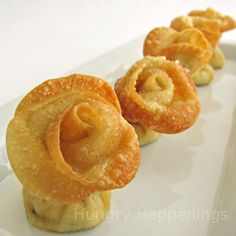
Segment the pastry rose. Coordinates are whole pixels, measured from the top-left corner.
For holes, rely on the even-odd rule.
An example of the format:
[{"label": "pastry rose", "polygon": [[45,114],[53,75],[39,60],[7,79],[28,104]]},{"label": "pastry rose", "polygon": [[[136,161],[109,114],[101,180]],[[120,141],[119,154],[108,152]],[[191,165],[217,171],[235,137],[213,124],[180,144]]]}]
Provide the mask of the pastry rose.
[{"label": "pastry rose", "polygon": [[204,17],[196,16],[181,16],[176,18],[171,22],[171,27],[178,31],[181,31],[188,28],[196,28],[200,30],[204,35],[208,41],[211,45],[212,49],[212,55],[211,59],[209,63],[210,65],[205,66],[203,69],[193,74],[193,79],[196,85],[204,85],[209,83],[213,80],[214,72],[211,66],[214,68],[219,68],[223,67],[224,63],[224,56],[218,45],[221,35],[221,26],[219,21],[215,19],[209,19]]},{"label": "pastry rose", "polygon": [[[120,105],[114,92],[108,83],[96,77],[75,74],[64,78],[49,80],[41,84],[24,97],[17,108],[14,117],[8,126],[7,135],[7,149],[10,162],[15,173],[24,186],[24,195],[26,210],[31,222],[40,227],[61,232],[70,231],[91,227],[97,224],[105,217],[110,205],[110,194],[103,192],[116,188],[120,188],[126,185],[134,177],[139,165],[140,153],[137,137],[133,128],[121,115]],[[87,213],[95,209],[98,203],[100,213],[105,213],[91,222],[82,221],[81,217],[69,220],[58,210],[65,206],[71,210],[63,211],[66,215],[75,214],[76,208],[81,214],[81,209]],[[93,205],[88,209],[82,206],[84,201],[88,201],[86,206]],[[53,212],[44,211],[45,206]],[[41,222],[43,216],[47,221]],[[55,217],[59,222],[53,222]],[[45,204],[41,206],[43,200]]]},{"label": "pastry rose", "polygon": [[[199,18],[203,20],[201,21],[207,22],[207,20],[215,21],[217,22],[219,26],[219,30],[217,30],[215,26],[208,27],[209,29],[207,35],[205,32],[205,35],[210,43],[212,42],[212,38],[208,37],[209,36],[213,36],[214,34],[215,33],[219,31],[223,32],[231,30],[235,28],[236,28],[236,21],[230,16],[224,15],[217,11],[211,8],[207,8],[206,10],[195,10],[190,12],[189,15],[190,17]],[[212,57],[210,61],[210,65],[214,68],[219,68],[223,67],[225,59],[223,53],[220,49],[217,43],[218,43],[219,39],[215,44],[212,44],[213,49],[212,53]],[[206,23],[205,23],[201,25],[205,28],[206,27]],[[211,33],[209,34],[210,29],[211,29]]]},{"label": "pastry rose", "polygon": [[121,105],[123,115],[129,122],[134,123],[134,126],[137,131],[141,144],[146,144],[156,139],[158,135],[152,136],[157,132],[171,134],[177,133],[188,129],[196,120],[199,114],[200,107],[195,86],[192,81],[190,73],[179,64],[165,59],[164,57],[152,57],[148,56],[137,62],[128,70],[127,74],[116,82],[115,89],[116,92]]}]

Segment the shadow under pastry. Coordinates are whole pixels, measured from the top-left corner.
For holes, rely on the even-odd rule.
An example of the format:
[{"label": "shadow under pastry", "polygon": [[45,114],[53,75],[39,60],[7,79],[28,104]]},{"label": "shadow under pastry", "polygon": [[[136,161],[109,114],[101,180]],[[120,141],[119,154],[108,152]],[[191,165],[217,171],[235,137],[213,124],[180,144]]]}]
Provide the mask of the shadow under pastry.
[{"label": "shadow under pastry", "polygon": [[203,114],[207,114],[212,112],[216,112],[222,109],[222,104],[219,102],[215,100],[213,100],[212,95],[212,87],[210,86],[206,87],[203,87],[199,88],[199,97],[201,104],[201,113]]},{"label": "shadow under pastry", "polygon": [[203,131],[205,126],[206,122],[203,118],[200,117],[197,121],[195,125],[190,131],[186,131],[186,138],[188,141],[188,146],[195,148],[199,147],[200,146],[204,143],[205,139],[206,139]]}]

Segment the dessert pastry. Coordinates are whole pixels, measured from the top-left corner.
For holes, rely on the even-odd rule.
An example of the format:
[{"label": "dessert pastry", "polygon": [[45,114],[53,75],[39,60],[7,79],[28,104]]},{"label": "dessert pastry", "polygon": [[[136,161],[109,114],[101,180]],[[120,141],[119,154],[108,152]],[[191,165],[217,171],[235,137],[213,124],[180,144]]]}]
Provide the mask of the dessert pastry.
[{"label": "dessert pastry", "polygon": [[196,28],[202,32],[208,41],[211,45],[212,49],[212,56],[208,64],[200,70],[192,74],[192,78],[195,84],[198,85],[204,85],[208,84],[213,80],[214,76],[214,72],[213,68],[219,68],[223,66],[224,62],[224,57],[218,46],[216,46],[219,41],[221,34],[220,25],[218,21],[214,19],[208,19],[203,17],[195,16],[179,16],[181,17],[176,17],[171,23],[171,27],[177,31],[181,31],[190,28]]},{"label": "dessert pastry", "polygon": [[24,97],[17,108],[14,117],[8,126],[6,140],[8,156],[12,167],[16,175],[23,185],[23,197],[26,212],[29,222],[38,227],[49,230],[61,232],[66,232],[89,228],[97,225],[105,218],[109,211],[110,205],[110,189],[121,188],[130,182],[138,169],[140,158],[140,151],[136,134],[132,127],[121,115],[121,110],[117,97],[108,83],[96,77],[75,74],[64,78],[49,80],[41,84]]},{"label": "dessert pastry", "polygon": [[[166,56],[170,60],[178,60],[182,66],[190,70],[191,74],[194,74],[193,79],[199,75],[199,71],[206,67],[210,60],[212,55],[212,50],[211,46],[208,42],[203,33],[199,30],[195,28],[191,28],[185,29],[179,32],[174,29],[167,27],[160,27],[152,30],[147,36],[144,43],[144,55],[159,56],[159,55]],[[212,78],[205,78],[205,81],[211,82]]]},{"label": "dessert pastry", "polygon": [[210,19],[214,19],[218,21],[220,25],[221,31],[222,32],[224,32],[235,28],[236,27],[236,23],[234,19],[230,16],[221,14],[221,13],[217,11],[212,8],[208,8],[205,10],[195,10],[191,11],[188,15],[193,16],[198,16]]},{"label": "dessert pastry", "polygon": [[[201,17],[199,18],[206,20],[207,19],[212,21],[213,20],[218,22],[220,31],[223,32],[234,29],[236,26],[236,21],[230,16],[224,15],[211,8],[207,8],[206,10],[195,10],[190,12],[188,16],[195,17]],[[219,40],[214,44],[212,44],[213,51],[211,60],[210,61],[210,65],[214,68],[219,68],[223,67],[224,63],[224,56],[217,44],[218,44]],[[212,31],[213,31],[217,32],[216,28],[212,26]],[[211,44],[211,40],[205,35],[208,39]]]},{"label": "dessert pastry", "polygon": [[202,17],[196,16],[181,16],[177,17],[171,21],[171,27],[177,31],[181,31],[190,28],[196,28],[202,32],[210,44],[211,44],[212,48],[214,48],[218,42],[221,36],[221,30],[220,25],[218,20],[214,19],[210,19]]},{"label": "dessert pastry", "polygon": [[178,60],[180,63],[182,65],[193,73],[203,68],[209,61],[211,57],[211,48],[208,42],[202,33],[198,30],[194,28],[184,30],[180,32],[168,27],[160,27],[152,30],[147,36],[144,43],[144,47],[143,51],[145,56],[147,55],[154,56],[164,56],[168,59],[173,61]]},{"label": "dessert pastry", "polygon": [[[223,54],[217,45],[221,36],[221,29],[219,21],[215,19],[209,19],[204,17],[196,16],[179,16],[181,17],[176,17],[171,23],[171,27],[178,31],[181,31],[188,28],[196,28],[200,30],[204,35],[208,41],[211,45],[212,49],[212,55],[211,59],[209,63],[213,68],[221,68],[224,64],[224,58]],[[196,73],[193,77],[194,81],[196,85],[204,85],[210,83],[213,78],[214,74],[215,73],[211,73],[212,77],[206,77],[206,68],[210,71],[213,72],[213,71],[208,65],[207,67],[205,67],[203,72],[200,71]],[[201,75],[205,75],[204,77],[197,77]]]},{"label": "dessert pastry", "polygon": [[115,87],[116,92],[121,105],[123,116],[138,130],[139,140],[142,145],[155,140],[159,135],[154,132],[172,134],[177,133],[185,130],[194,124],[199,114],[200,107],[195,86],[192,81],[190,73],[179,64],[168,60],[164,57],[154,57],[148,56],[137,62],[128,70],[127,74],[116,82]]},{"label": "dessert pastry", "polygon": [[236,27],[235,22],[233,18],[229,16],[224,16],[218,12],[210,8],[205,11],[193,11],[187,16],[181,16],[174,19],[171,23],[171,27],[178,31],[181,31],[187,28],[191,28],[193,27],[199,29],[205,36],[212,47],[212,57],[209,63],[213,68],[219,68],[223,67],[224,63],[224,56],[218,45],[220,39],[221,33],[225,31],[230,30]]}]

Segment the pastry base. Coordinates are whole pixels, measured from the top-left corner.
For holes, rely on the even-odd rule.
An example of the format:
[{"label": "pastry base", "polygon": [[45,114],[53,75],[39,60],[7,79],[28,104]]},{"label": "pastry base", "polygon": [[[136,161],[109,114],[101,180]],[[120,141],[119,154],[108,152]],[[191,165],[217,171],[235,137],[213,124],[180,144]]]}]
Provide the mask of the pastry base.
[{"label": "pastry base", "polygon": [[81,202],[77,203],[67,204],[69,205],[54,203],[56,202],[43,200],[33,195],[28,191],[24,187],[22,191],[25,209],[28,220],[31,224],[42,229],[51,231],[62,232],[60,233],[67,232],[77,231],[90,228],[95,226],[102,222],[105,218],[109,212],[110,208],[111,193],[110,191],[98,192],[91,194],[88,198]]},{"label": "pastry base", "polygon": [[193,82],[194,80],[195,85],[200,86],[206,85],[210,83],[213,80],[214,76],[214,71],[211,65],[210,66],[209,64],[205,66],[202,70],[195,72],[192,76]]},{"label": "pastry base", "polygon": [[160,137],[160,133],[159,133],[148,128],[141,125],[142,124],[136,123],[131,123],[132,127],[133,126],[138,137],[138,139],[140,146],[144,146],[155,141]]},{"label": "pastry base", "polygon": [[217,45],[214,49],[213,47],[212,53],[212,57],[210,61],[210,65],[215,69],[218,69],[223,67],[225,60],[223,53]]}]

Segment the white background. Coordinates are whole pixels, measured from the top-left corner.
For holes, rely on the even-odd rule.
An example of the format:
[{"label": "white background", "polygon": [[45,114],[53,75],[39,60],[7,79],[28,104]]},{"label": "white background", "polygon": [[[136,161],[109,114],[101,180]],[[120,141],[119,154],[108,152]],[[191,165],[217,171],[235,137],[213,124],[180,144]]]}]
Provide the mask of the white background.
[{"label": "white background", "polygon": [[[80,0],[0,0],[0,105],[5,103],[18,96],[23,94],[39,83],[49,78],[57,77],[63,75],[72,69],[142,34],[147,34],[149,30],[157,26],[168,26],[171,20],[176,16],[186,14],[193,9],[200,9],[211,6],[236,18],[236,0],[228,0],[208,1],[204,0],[192,1],[194,0],[183,1],[177,0],[173,1],[167,0],[163,1],[151,0]],[[227,39],[236,40],[236,31],[224,34],[223,39]]]}]

